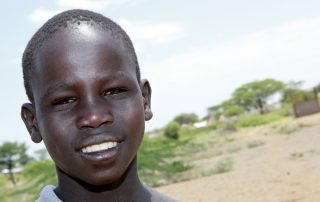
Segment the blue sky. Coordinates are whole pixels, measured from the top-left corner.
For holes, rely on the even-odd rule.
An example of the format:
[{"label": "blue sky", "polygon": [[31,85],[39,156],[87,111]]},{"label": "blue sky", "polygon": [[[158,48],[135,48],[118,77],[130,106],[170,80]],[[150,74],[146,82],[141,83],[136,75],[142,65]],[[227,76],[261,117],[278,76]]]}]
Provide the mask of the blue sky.
[{"label": "blue sky", "polygon": [[173,1],[129,0],[58,0],[47,1],[40,0],[18,1],[14,0],[1,2],[1,43],[0,52],[1,56],[0,65],[2,72],[0,80],[1,103],[0,108],[1,113],[0,118],[1,126],[0,143],[7,140],[14,140],[25,141],[33,150],[44,146],[32,144],[20,118],[20,104],[27,102],[23,87],[21,64],[21,55],[28,41],[36,30],[49,18],[56,13],[70,8],[85,8],[99,12],[122,25],[131,37],[136,48],[142,72],[142,77],[149,79],[153,89],[152,105],[154,117],[147,125],[148,130],[158,127],[162,127],[176,115],[183,112],[196,113],[200,116],[205,116],[207,108],[228,98],[234,89],[247,82],[267,78],[279,79],[285,82],[303,80],[307,88],[319,83],[320,69],[320,2],[315,0],[302,1],[298,0],[271,0],[267,1],[233,0],[218,1],[214,0]]}]

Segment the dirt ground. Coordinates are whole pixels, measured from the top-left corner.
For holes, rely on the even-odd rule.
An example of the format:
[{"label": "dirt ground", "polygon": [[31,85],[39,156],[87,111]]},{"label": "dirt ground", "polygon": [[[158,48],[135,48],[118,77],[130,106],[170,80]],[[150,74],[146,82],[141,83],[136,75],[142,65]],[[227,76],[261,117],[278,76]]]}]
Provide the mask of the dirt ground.
[{"label": "dirt ground", "polygon": [[[242,146],[242,149],[232,154],[228,154],[233,160],[233,169],[225,173],[212,175],[210,176],[157,188],[157,190],[180,201],[187,202],[261,202],[320,202],[320,114],[317,114],[281,123],[280,125],[296,127],[300,127],[289,134],[281,134],[277,132],[278,125],[271,125],[243,131],[233,134],[234,140],[233,144],[245,145],[249,140],[259,140],[264,144],[253,148],[248,148],[248,146]],[[205,160],[201,165],[208,166],[215,162],[217,157],[213,157]]]}]

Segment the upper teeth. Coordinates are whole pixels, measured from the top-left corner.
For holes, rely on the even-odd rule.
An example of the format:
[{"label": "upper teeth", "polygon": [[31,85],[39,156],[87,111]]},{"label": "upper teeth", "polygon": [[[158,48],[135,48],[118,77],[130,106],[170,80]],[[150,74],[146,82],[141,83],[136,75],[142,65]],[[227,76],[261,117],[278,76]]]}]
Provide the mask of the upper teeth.
[{"label": "upper teeth", "polygon": [[118,143],[116,142],[106,142],[104,143],[93,145],[88,146],[81,149],[82,152],[84,153],[88,153],[101,151],[110,149],[115,147]]}]

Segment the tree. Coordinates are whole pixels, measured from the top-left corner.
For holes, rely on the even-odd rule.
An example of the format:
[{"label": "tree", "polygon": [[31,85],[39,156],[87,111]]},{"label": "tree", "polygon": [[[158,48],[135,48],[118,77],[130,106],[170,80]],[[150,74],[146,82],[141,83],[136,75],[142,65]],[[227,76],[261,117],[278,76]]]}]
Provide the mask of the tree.
[{"label": "tree", "polygon": [[229,100],[225,100],[227,101],[222,102],[221,107],[221,115],[225,116],[223,117],[229,117],[227,118],[239,115],[244,112],[244,111],[243,107],[242,107],[238,105],[236,105],[235,101],[231,99]]},{"label": "tree", "polygon": [[266,80],[257,81],[248,83],[243,85],[234,91],[232,95],[232,99],[234,100],[237,105],[242,107],[248,111],[252,109],[258,109],[262,115],[265,111],[265,107],[267,103],[269,97],[273,95],[277,92],[278,92],[284,88],[284,84],[283,82],[272,79],[264,79]]},{"label": "tree", "polygon": [[[302,81],[294,82],[296,81],[292,81],[288,83],[283,90],[282,103],[286,103],[293,104],[293,105],[299,102],[311,100],[316,99],[316,95],[315,92],[303,90],[302,91],[301,87],[303,83]],[[315,86],[315,91],[317,90]]]},{"label": "tree", "polygon": [[318,93],[320,93],[320,83],[318,84],[314,87],[314,90]]},{"label": "tree", "polygon": [[197,115],[193,113],[189,114],[188,113],[185,113],[181,114],[175,117],[174,120],[175,121],[182,125],[183,124],[192,124],[198,121],[198,117]]},{"label": "tree", "polygon": [[14,185],[16,185],[16,181],[14,176],[13,169],[16,165],[21,164],[19,165],[24,165],[29,162],[31,158],[26,154],[27,148],[28,147],[24,144],[26,143],[8,142],[4,142],[0,147],[0,164],[7,168],[10,176],[10,179]]},{"label": "tree", "polygon": [[179,137],[180,124],[179,123],[175,121],[171,121],[165,128],[164,131],[164,135],[169,138],[172,139],[178,139]]},{"label": "tree", "polygon": [[229,118],[235,116],[237,116],[243,113],[244,112],[244,108],[240,106],[237,105],[234,100],[230,99],[223,102],[219,105],[214,106],[209,108],[209,109],[211,112],[211,113],[217,120],[222,116]]}]

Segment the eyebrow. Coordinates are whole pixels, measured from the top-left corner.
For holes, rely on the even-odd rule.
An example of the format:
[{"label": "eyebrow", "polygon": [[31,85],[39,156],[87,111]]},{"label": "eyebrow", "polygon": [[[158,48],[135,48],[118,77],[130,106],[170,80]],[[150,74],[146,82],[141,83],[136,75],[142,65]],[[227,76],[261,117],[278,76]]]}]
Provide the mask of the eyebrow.
[{"label": "eyebrow", "polygon": [[[101,82],[105,83],[109,83],[116,80],[127,81],[133,81],[133,79],[126,74],[122,72],[116,72],[116,73],[97,79]],[[54,84],[46,89],[44,94],[42,97],[42,98],[46,98],[47,97],[51,94],[61,89],[71,89],[75,84],[72,82],[63,82],[65,83],[60,83]],[[135,76],[134,78],[136,78]]]},{"label": "eyebrow", "polygon": [[69,89],[74,85],[71,83],[56,83],[58,84],[54,84],[47,88],[45,91],[44,96],[43,94],[42,98],[46,98],[47,97],[51,94],[59,90],[60,89]]},{"label": "eyebrow", "polygon": [[[116,80],[119,80],[132,81],[132,78],[123,72],[121,71],[115,73],[114,74],[103,77],[100,79],[98,79],[106,83]],[[134,78],[136,78],[135,76]]]}]

